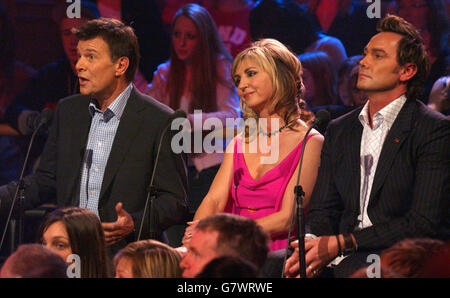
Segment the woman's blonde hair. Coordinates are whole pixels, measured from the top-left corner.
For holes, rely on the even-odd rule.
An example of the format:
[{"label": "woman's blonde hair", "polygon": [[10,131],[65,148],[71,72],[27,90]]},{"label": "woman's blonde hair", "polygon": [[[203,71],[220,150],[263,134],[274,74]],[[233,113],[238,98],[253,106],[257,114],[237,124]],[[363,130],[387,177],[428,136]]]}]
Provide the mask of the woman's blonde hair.
[{"label": "woman's blonde hair", "polygon": [[[269,76],[272,82],[273,89],[272,100],[268,110],[272,113],[276,113],[281,116],[286,124],[297,118],[301,108],[305,103],[300,99],[304,92],[304,85],[301,77],[302,71],[302,67],[300,62],[297,58],[288,48],[278,41],[274,39],[262,39],[251,44],[251,46],[238,54],[234,60],[231,73],[234,81],[234,77],[239,66],[244,59],[250,59],[258,64]],[[258,119],[258,115],[251,109],[246,106],[245,102],[241,98],[240,102],[243,115],[245,119],[252,118]]]},{"label": "woman's blonde hair", "polygon": [[181,260],[181,256],[177,253],[175,249],[165,244],[155,240],[143,240],[131,243],[117,253],[114,258],[114,266],[116,267],[121,258],[128,258],[132,264],[132,272],[134,278],[177,278],[181,277],[181,270],[179,264]]}]

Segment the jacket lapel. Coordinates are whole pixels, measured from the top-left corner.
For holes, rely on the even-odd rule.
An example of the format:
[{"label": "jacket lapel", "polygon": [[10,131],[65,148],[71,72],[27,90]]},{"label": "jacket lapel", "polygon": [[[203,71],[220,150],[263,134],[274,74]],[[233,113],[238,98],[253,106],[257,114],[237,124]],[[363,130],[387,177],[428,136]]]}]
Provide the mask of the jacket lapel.
[{"label": "jacket lapel", "polygon": [[393,162],[403,143],[409,135],[412,124],[412,118],[416,101],[407,100],[398,115],[385,139],[380,155],[377,166],[371,191],[369,202],[373,203],[375,196],[383,184],[389,172]]},{"label": "jacket lapel", "polygon": [[67,168],[71,173],[67,176],[70,177],[66,185],[66,194],[70,196],[67,200],[73,200],[71,204],[74,205],[78,205],[79,195],[74,195],[76,192],[75,185],[79,180],[81,173],[81,167],[83,163],[84,153],[86,148],[86,144],[90,128],[92,117],[90,116],[88,107],[89,103],[89,99],[86,99],[83,103],[79,111],[79,114],[74,114],[72,121],[68,121],[68,123],[72,123],[72,135],[70,136],[71,142],[70,150],[73,151],[67,156],[70,156],[69,162],[72,164]]},{"label": "jacket lapel", "polygon": [[105,170],[99,200],[100,202],[112,181],[115,175],[120,167],[129,148],[133,142],[132,141],[140,129],[142,123],[142,119],[139,114],[139,110],[142,109],[139,105],[136,99],[136,92],[134,87],[123,113],[115,137],[108,160]]},{"label": "jacket lapel", "polygon": [[362,136],[363,128],[358,118],[359,113],[357,113],[355,118],[352,124],[352,128],[348,136],[350,147],[349,147],[351,171],[352,175],[349,181],[352,181],[350,189],[350,194],[352,210],[359,213],[360,197],[360,185],[361,175],[360,160],[360,156],[361,140]]}]

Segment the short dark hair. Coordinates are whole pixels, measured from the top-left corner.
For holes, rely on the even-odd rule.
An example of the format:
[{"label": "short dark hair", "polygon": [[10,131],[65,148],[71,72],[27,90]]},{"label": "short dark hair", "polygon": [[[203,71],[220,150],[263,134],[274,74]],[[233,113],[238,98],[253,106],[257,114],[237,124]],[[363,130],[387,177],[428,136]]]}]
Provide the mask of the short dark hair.
[{"label": "short dark hair", "polygon": [[3,277],[44,278],[48,277],[55,278],[67,278],[67,264],[60,256],[49,249],[39,244],[24,244],[19,247],[6,261],[2,270]]},{"label": "short dark hair", "polygon": [[377,32],[390,32],[402,35],[403,37],[399,42],[397,52],[397,60],[399,65],[403,66],[408,63],[414,63],[417,67],[417,73],[408,81],[407,86],[406,97],[411,99],[419,97],[422,93],[427,78],[430,71],[430,63],[423,40],[420,34],[413,25],[402,18],[397,16],[388,14],[385,18],[381,19],[377,26]]},{"label": "short dark hair", "polygon": [[197,230],[206,231],[210,230],[219,232],[217,240],[217,250],[224,255],[236,255],[241,257],[257,266],[259,271],[265,263],[269,249],[268,243],[269,239],[267,234],[263,230],[253,219],[232,214],[224,213],[214,214],[201,220],[196,227]]},{"label": "short dark hair", "polygon": [[138,41],[133,29],[130,27],[117,20],[108,18],[101,18],[88,21],[77,29],[73,29],[74,33],[79,40],[89,40],[100,36],[108,45],[112,61],[116,61],[119,57],[127,57],[129,60],[129,65],[126,71],[125,76],[128,82],[133,82],[139,63],[140,58]]}]

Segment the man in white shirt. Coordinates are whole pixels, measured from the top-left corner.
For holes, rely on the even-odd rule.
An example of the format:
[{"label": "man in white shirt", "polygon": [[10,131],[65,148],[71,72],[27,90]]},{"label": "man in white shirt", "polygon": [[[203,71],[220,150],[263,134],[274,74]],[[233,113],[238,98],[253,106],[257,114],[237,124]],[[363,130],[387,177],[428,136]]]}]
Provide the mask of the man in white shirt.
[{"label": "man in white shirt", "polygon": [[[334,267],[334,277],[347,277],[359,268],[371,265],[369,254],[376,254],[405,238],[428,238],[448,239],[450,230],[448,201],[450,171],[449,161],[450,121],[441,115],[432,111],[417,100],[429,71],[429,63],[421,37],[413,26],[397,16],[387,16],[378,25],[378,33],[369,42],[364,50],[364,57],[360,63],[357,87],[368,95],[369,100],[364,106],[330,123],[323,146],[319,173],[306,218],[307,231],[312,235],[305,241],[306,277],[318,277],[327,265]],[[294,242],[295,253],[286,261],[285,274],[289,277],[299,276],[298,242]]]}]

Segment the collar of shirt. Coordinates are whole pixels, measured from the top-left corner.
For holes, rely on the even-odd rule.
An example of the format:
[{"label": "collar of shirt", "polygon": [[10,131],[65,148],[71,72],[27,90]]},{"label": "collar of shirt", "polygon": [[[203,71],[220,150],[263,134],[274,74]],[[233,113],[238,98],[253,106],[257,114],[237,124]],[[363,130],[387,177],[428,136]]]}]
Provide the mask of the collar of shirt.
[{"label": "collar of shirt", "polygon": [[103,113],[103,118],[106,123],[115,116],[120,120],[126,105],[129,97],[133,88],[133,84],[131,82],[114,101],[109,105],[107,109],[103,112],[98,108],[97,103],[94,99],[90,100],[89,108],[89,112],[93,118],[95,112]]},{"label": "collar of shirt", "polygon": [[[394,122],[397,116],[407,99],[405,95],[402,95],[396,99],[374,114],[373,119],[373,129],[377,129],[384,121],[388,129],[390,129]],[[358,116],[358,118],[363,126],[370,126],[369,117],[369,101],[367,101],[363,108]]]}]

